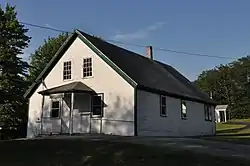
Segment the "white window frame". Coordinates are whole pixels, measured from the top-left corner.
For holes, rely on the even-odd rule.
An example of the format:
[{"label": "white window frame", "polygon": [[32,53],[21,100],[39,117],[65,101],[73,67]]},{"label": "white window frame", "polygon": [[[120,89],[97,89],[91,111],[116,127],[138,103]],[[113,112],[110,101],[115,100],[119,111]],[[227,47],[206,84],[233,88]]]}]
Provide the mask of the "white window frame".
[{"label": "white window frame", "polygon": [[[83,62],[82,69],[82,78],[88,78],[93,77],[93,61],[92,57],[85,57],[87,58],[83,58],[82,64]],[[90,62],[87,61],[90,59]],[[87,62],[84,61],[86,60]],[[89,65],[91,66],[88,66]]]},{"label": "white window frame", "polygon": [[[51,99],[50,113],[50,118],[60,118],[61,116],[60,117],[61,111],[61,106],[62,108],[61,104],[61,100],[59,99]],[[53,112],[52,114],[53,110],[58,110],[58,116],[56,117],[54,117],[52,116]],[[53,108],[53,102],[59,102],[59,108]]]},{"label": "white window frame", "polygon": [[[168,116],[167,109],[167,97],[163,95],[160,95],[160,116],[163,117],[167,117]],[[163,97],[165,100],[165,105],[162,101]],[[163,110],[165,107],[165,114],[163,114]]]},{"label": "white window frame", "polygon": [[[181,119],[186,120],[187,120],[188,116],[187,115],[187,109],[188,111],[187,106],[187,104],[185,100],[181,100]],[[184,113],[184,108],[182,107],[185,107],[185,111]]]},{"label": "white window frame", "polygon": [[[63,80],[71,80],[72,78],[72,61],[70,60],[68,61],[64,61],[63,64]],[[66,66],[64,65],[68,63],[70,63],[70,65],[66,65]],[[69,66],[70,66],[70,69],[66,68]],[[67,73],[68,72],[70,72],[70,75]],[[67,74],[65,76],[65,71]]]}]

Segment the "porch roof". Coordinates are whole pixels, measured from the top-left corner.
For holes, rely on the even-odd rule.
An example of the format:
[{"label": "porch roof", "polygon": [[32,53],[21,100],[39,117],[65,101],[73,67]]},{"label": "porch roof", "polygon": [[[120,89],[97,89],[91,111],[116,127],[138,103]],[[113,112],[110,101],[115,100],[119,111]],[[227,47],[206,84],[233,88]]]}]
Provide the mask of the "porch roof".
[{"label": "porch roof", "polygon": [[79,81],[78,82],[74,82],[66,84],[59,86],[49,89],[47,89],[43,91],[38,92],[39,94],[46,95],[61,93],[72,93],[70,92],[79,93],[95,93],[95,91],[83,83]]}]

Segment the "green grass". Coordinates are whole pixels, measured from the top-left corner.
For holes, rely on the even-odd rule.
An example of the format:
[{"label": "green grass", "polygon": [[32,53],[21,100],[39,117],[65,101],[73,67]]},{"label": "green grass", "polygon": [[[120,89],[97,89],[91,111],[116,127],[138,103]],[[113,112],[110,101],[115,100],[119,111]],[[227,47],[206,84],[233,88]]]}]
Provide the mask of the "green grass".
[{"label": "green grass", "polygon": [[106,141],[88,141],[79,139],[63,140],[49,139],[45,140],[10,141],[0,142],[0,165],[7,166],[78,166],[82,165],[91,166],[140,166],[153,166],[151,165],[159,166],[163,165],[186,166],[221,166],[250,165],[250,161],[247,160],[229,157],[230,158],[212,156],[205,154],[196,154],[189,151],[173,151],[172,149],[162,148],[155,148],[142,145],[138,145],[127,143],[114,143]]},{"label": "green grass", "polygon": [[[216,126],[217,135],[213,137],[204,137],[204,139],[218,141],[228,142],[240,144],[250,145],[250,129],[248,128],[243,128],[247,125],[235,124],[217,123]],[[233,121],[235,122],[239,122],[239,119],[235,120]],[[242,121],[246,121],[248,120],[244,120]]]},{"label": "green grass", "polygon": [[245,127],[247,125],[235,124],[229,124],[221,123],[217,123],[216,126],[216,131],[222,131],[236,129],[240,129]]},{"label": "green grass", "polygon": [[245,122],[250,123],[250,118],[246,119],[235,119],[229,120],[232,122]]}]

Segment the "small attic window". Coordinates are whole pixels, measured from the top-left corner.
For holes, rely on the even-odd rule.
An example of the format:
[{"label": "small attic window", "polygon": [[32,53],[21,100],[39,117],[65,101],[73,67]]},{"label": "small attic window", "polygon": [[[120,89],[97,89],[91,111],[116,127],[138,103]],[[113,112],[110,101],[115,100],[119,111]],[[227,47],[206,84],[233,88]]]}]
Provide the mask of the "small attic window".
[{"label": "small attic window", "polygon": [[68,62],[64,62],[63,65],[63,80],[67,80],[71,79],[71,61],[66,61]]},{"label": "small attic window", "polygon": [[91,77],[92,75],[92,58],[84,58],[83,61],[83,78]]}]

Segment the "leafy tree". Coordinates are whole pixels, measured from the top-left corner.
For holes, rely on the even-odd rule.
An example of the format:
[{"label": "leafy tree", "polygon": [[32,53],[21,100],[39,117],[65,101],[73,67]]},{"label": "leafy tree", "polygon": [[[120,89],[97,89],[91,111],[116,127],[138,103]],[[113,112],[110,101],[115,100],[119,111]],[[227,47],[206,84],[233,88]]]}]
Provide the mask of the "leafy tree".
[{"label": "leafy tree", "polygon": [[46,39],[43,44],[36,50],[35,51],[33,55],[32,53],[30,57],[31,59],[29,73],[28,80],[31,82],[35,81],[35,80],[42,71],[52,58],[61,46],[65,41],[67,39],[68,35],[67,33],[63,33],[56,37],[49,37],[47,41]]},{"label": "leafy tree", "polygon": [[26,34],[28,30],[24,26],[20,24],[16,18],[17,14],[14,7],[7,4],[5,10],[0,7],[0,69],[1,67],[0,74],[0,125],[3,129],[2,132],[2,136],[6,137],[15,137],[22,127],[25,128],[27,117],[27,113],[25,109],[26,105],[26,101],[22,98],[24,93],[27,88],[27,83],[23,80],[26,75],[28,66],[28,63],[23,61],[19,56],[19,55],[23,54],[23,50],[28,46],[30,39]]},{"label": "leafy tree", "polygon": [[217,101],[221,104],[229,104],[229,118],[243,118],[250,117],[250,57],[248,56],[239,59],[230,63],[226,65],[221,65],[211,70],[206,71],[202,72],[198,78],[195,83],[199,88],[205,92],[213,92],[213,99]]}]

